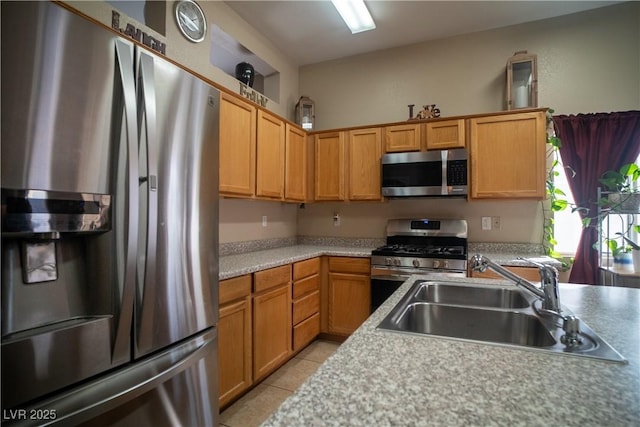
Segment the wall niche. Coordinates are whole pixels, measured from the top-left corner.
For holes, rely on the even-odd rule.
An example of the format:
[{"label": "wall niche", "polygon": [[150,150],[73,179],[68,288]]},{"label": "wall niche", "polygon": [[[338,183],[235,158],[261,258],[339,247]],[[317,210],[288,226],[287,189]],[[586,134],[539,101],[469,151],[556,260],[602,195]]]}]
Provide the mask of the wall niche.
[{"label": "wall niche", "polygon": [[252,65],[255,71],[255,75],[252,89],[277,103],[280,103],[280,72],[239,42],[232,36],[225,32],[217,25],[211,24],[209,28],[211,32],[210,36],[211,40],[210,63],[224,71],[227,74],[235,78],[235,73],[236,65],[242,62],[246,62]]}]

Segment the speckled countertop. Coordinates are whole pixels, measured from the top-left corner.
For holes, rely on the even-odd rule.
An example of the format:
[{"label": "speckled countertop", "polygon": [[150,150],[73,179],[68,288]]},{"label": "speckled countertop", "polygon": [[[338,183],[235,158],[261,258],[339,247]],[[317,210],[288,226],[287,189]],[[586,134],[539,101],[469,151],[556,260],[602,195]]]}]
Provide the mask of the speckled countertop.
[{"label": "speckled countertop", "polygon": [[285,247],[251,252],[220,257],[219,264],[219,279],[222,280],[246,274],[323,255],[336,256],[363,257],[370,257],[372,251],[375,247],[326,246],[318,245],[295,245]]},{"label": "speckled countertop", "polygon": [[[219,266],[219,279],[223,280],[242,275],[323,255],[336,256],[363,257],[370,257],[371,251],[378,246],[348,246],[305,244],[299,244],[270,249],[253,251],[220,257]],[[530,253],[496,252],[488,252],[486,250],[481,253],[498,264],[512,266],[532,266],[524,261],[518,259],[518,257],[533,257],[540,256]],[[548,257],[533,258],[542,262],[551,263],[561,270],[561,264],[557,261]],[[470,252],[471,256],[479,251]]]},{"label": "speckled countertop", "polygon": [[[413,276],[395,293],[265,422],[262,426],[420,426],[424,425],[449,426],[487,425],[566,426],[640,426],[640,289],[561,284],[561,302],[629,360],[626,365],[580,357],[451,340],[443,338],[411,335],[379,330],[375,328],[407,291],[416,279],[428,276]],[[449,279],[454,280],[491,283],[481,279]]]}]

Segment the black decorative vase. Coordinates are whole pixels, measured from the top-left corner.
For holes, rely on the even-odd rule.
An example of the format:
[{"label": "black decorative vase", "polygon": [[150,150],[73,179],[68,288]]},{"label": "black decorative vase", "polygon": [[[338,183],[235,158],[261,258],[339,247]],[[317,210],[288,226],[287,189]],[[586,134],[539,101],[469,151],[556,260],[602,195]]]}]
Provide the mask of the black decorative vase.
[{"label": "black decorative vase", "polygon": [[251,88],[253,85],[255,73],[254,67],[249,63],[245,62],[241,62],[236,65],[235,72],[235,77],[240,81]]}]

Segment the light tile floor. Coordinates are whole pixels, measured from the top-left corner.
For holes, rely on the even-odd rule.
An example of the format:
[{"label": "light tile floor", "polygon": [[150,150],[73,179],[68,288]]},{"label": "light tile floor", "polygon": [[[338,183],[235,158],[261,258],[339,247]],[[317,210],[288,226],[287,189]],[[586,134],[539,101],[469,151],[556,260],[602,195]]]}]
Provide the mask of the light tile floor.
[{"label": "light tile floor", "polygon": [[247,427],[258,426],[267,419],[269,415],[277,409],[283,401],[295,391],[329,356],[333,354],[338,347],[339,343],[323,340],[316,340],[298,354],[292,359],[268,377],[260,384],[221,413],[220,420],[220,427]]}]

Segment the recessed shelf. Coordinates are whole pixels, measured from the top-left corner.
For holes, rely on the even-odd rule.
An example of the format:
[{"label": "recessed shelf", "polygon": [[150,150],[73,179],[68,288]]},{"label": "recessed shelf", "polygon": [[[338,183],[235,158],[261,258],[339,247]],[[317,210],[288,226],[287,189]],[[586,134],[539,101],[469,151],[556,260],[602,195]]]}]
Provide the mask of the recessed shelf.
[{"label": "recessed shelf", "polygon": [[280,73],[272,66],[243,45],[230,35],[213,23],[210,27],[211,35],[211,40],[210,63],[224,71],[227,74],[235,78],[235,68],[238,63],[243,62],[250,63],[254,68],[256,73],[252,89],[266,96],[276,102],[279,102],[280,86]]}]

